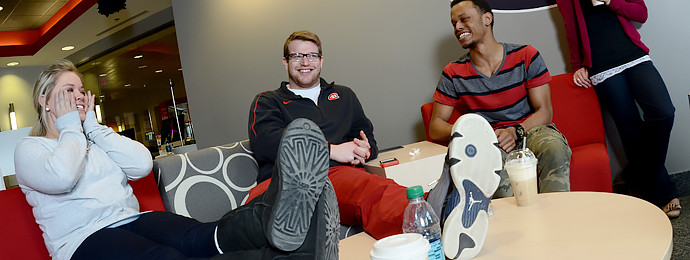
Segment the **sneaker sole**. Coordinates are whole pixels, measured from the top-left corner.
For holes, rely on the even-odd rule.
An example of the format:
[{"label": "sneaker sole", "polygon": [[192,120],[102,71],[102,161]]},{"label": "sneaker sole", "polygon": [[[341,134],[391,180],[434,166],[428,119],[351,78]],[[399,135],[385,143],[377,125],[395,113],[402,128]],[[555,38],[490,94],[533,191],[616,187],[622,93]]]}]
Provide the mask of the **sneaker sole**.
[{"label": "sneaker sole", "polygon": [[325,238],[317,240],[316,255],[316,259],[323,260],[339,260],[339,245],[340,223],[340,215],[336,195],[331,182],[327,180],[320,198],[317,205],[317,211],[316,209],[317,218],[323,218],[317,220],[317,227],[318,234],[324,234]]},{"label": "sneaker sole", "polygon": [[496,173],[502,169],[502,160],[500,150],[494,130],[484,118],[476,114],[466,114],[459,118],[453,127],[451,141],[449,145],[449,155],[451,163],[450,171],[454,184],[460,195],[460,201],[450,214],[444,224],[443,235],[443,245],[446,256],[452,259],[469,259],[479,254],[484,242],[488,226],[488,215],[487,211],[491,197],[498,187],[501,177]]},{"label": "sneaker sole", "polygon": [[284,251],[293,251],[300,247],[304,241],[318,200],[328,179],[329,157],[329,150],[325,139],[319,127],[311,121],[301,118],[295,120],[289,124],[282,136],[278,154],[279,161],[278,169],[280,176],[280,191],[277,196],[275,205],[272,210],[270,218],[272,222],[267,233],[268,239],[274,247]]}]

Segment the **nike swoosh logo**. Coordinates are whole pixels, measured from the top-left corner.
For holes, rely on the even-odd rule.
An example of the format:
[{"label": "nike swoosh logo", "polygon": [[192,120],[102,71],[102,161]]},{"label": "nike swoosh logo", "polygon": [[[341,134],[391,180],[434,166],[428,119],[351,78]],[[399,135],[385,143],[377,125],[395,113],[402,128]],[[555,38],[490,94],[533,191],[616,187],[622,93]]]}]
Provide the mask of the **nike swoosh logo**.
[{"label": "nike swoosh logo", "polygon": [[293,100],[288,100],[290,101],[283,101],[283,104],[287,105],[287,104],[291,102]]}]

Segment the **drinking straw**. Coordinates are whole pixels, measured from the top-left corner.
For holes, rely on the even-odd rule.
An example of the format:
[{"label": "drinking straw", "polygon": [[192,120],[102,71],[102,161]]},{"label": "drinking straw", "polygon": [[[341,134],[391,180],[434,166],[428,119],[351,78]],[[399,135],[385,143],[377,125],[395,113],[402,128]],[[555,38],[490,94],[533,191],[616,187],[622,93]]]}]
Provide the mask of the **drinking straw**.
[{"label": "drinking straw", "polygon": [[526,136],[524,136],[523,139],[523,145],[522,150],[524,151],[526,148]]}]

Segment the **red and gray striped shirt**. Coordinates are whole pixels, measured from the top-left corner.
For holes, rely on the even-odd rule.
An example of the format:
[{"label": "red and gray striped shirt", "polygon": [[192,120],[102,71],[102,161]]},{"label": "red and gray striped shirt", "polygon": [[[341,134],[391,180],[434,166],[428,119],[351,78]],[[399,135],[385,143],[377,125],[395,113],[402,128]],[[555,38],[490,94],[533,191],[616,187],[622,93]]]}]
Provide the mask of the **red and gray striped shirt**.
[{"label": "red and gray striped shirt", "polygon": [[530,45],[520,45],[504,43],[504,55],[503,62],[495,74],[488,77],[477,71],[468,54],[449,64],[444,68],[433,98],[436,102],[446,105],[455,107],[460,106],[472,113],[476,113],[484,117],[491,124],[494,129],[505,127],[520,123],[530,116],[534,111],[529,100],[527,89],[547,84],[551,78],[545,63],[537,50]]}]

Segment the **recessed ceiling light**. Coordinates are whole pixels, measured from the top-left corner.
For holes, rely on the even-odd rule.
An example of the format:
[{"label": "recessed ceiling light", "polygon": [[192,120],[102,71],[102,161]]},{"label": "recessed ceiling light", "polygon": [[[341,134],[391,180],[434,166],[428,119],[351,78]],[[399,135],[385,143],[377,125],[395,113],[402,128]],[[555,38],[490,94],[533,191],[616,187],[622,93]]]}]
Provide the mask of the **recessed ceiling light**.
[{"label": "recessed ceiling light", "polygon": [[0,6],[0,11],[4,9],[2,8],[4,7]]},{"label": "recessed ceiling light", "polygon": [[103,73],[98,76],[100,77],[104,77],[108,75],[105,73]]},{"label": "recessed ceiling light", "polygon": [[128,87],[132,86],[130,85],[132,84],[126,84],[123,86]]},{"label": "recessed ceiling light", "polygon": [[162,70],[156,70],[155,73],[161,73],[164,71]]},{"label": "recessed ceiling light", "polygon": [[143,55],[137,55],[133,57],[136,59],[144,58],[143,57]]},{"label": "recessed ceiling light", "polygon": [[18,66],[20,63],[18,61],[15,61],[7,63],[7,66],[11,67]]},{"label": "recessed ceiling light", "polygon": [[142,69],[147,67],[147,65],[141,65],[137,67],[140,69]]},{"label": "recessed ceiling light", "polygon": [[69,51],[74,49],[75,47],[71,45],[67,46],[65,46],[60,49],[64,51]]}]

